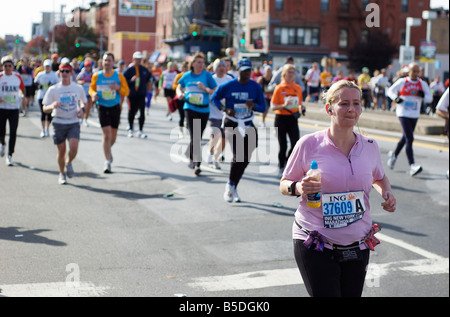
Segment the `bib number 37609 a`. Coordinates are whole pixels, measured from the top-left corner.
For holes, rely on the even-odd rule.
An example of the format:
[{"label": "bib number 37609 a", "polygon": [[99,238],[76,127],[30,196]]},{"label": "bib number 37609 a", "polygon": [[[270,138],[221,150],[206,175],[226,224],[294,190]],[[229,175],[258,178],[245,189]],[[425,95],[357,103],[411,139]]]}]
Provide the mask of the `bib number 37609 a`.
[{"label": "bib number 37609 a", "polygon": [[333,193],[330,194],[322,193],[322,204],[324,227],[329,228],[338,228],[345,227],[359,220],[363,217],[366,208],[364,200],[364,191],[357,191],[353,192]]}]

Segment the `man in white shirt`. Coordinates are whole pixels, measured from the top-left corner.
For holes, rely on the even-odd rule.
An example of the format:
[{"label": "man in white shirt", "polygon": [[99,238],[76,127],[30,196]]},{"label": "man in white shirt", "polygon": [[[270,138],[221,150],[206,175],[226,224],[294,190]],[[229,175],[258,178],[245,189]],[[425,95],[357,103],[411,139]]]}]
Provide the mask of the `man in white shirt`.
[{"label": "man in white shirt", "polygon": [[1,59],[1,63],[4,69],[4,71],[0,73],[0,157],[3,157],[6,153],[6,145],[5,141],[6,131],[6,123],[9,122],[9,137],[8,154],[6,158],[6,164],[9,166],[13,166],[12,158],[15,148],[19,118],[19,109],[21,109],[21,100],[26,92],[24,83],[20,75],[14,72],[14,66],[12,58],[8,56],[6,56]]},{"label": "man in white shirt", "polygon": [[387,165],[393,170],[398,155],[404,146],[410,167],[409,172],[410,176],[414,176],[422,171],[422,166],[415,164],[412,145],[414,138],[413,133],[420,115],[422,101],[428,103],[432,101],[432,96],[428,84],[419,77],[420,69],[418,63],[411,63],[409,66],[409,76],[399,79],[388,89],[388,96],[396,102],[396,114],[399,120],[403,130],[403,134],[397,145],[395,151],[390,151]]},{"label": "man in white shirt", "polygon": [[308,101],[314,102],[319,99],[320,87],[320,71],[318,65],[319,64],[315,62],[311,64],[313,66],[309,69],[305,75],[305,79],[307,80],[307,96],[305,100],[305,102],[310,102]]},{"label": "man in white shirt", "polygon": [[44,71],[39,72],[34,81],[38,88],[38,101],[40,106],[41,112],[41,118],[42,130],[40,136],[45,137],[49,136],[49,127],[52,119],[50,114],[46,114],[43,110],[43,99],[45,94],[50,86],[54,85],[59,82],[60,79],[56,73],[52,71],[51,67],[52,65],[51,60],[48,59],[43,62]]},{"label": "man in white shirt", "polygon": [[[84,108],[87,100],[83,87],[70,80],[73,75],[73,70],[70,64],[61,64],[59,68],[59,73],[61,78],[61,82],[49,88],[44,97],[43,102],[43,108],[44,112],[52,112],[54,133],[53,138],[58,150],[57,159],[60,174],[57,182],[62,185],[67,183],[65,169],[69,178],[73,177],[74,173],[72,163],[77,154],[80,135],[80,119],[82,119],[84,114]],[[66,160],[66,140],[68,140],[69,146],[69,152]]]}]

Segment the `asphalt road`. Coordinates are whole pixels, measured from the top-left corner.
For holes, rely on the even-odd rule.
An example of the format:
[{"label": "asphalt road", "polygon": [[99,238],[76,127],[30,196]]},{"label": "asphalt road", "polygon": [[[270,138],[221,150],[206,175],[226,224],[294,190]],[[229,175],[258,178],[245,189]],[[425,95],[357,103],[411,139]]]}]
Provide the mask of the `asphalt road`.
[{"label": "asphalt road", "polygon": [[[171,122],[165,116],[165,106],[161,97],[152,107],[145,128],[148,139],[126,138],[126,109],[123,113],[118,140],[113,149],[114,159],[112,174],[102,174],[104,160],[101,145],[101,132],[94,113],[87,128],[82,125],[82,137],[77,158],[74,162],[75,175],[65,187],[57,184],[56,148],[50,138],[40,139],[39,114],[35,105],[27,116],[20,119],[14,166],[8,167],[0,161],[0,296],[99,296],[200,297],[303,297],[307,294],[293,258],[291,231],[297,199],[279,194],[277,172],[277,145],[272,129],[260,129],[260,145],[239,186],[242,202],[230,204],[223,201],[222,196],[228,176],[230,152],[226,152],[221,171],[203,164],[201,177],[195,177],[183,155],[188,139],[178,139],[177,114]],[[384,225],[379,237],[382,243],[371,256],[371,262],[363,297],[391,296],[448,297],[449,293],[449,193],[449,182],[445,175],[449,163],[448,146],[418,141],[415,145],[416,160],[424,166],[424,172],[413,178],[407,175],[406,155],[402,153],[394,170],[386,169],[399,203],[395,214],[385,213],[379,206],[381,200],[375,192],[370,196],[374,221]],[[378,141],[384,162],[398,139],[395,134],[376,134],[362,128]],[[321,122],[309,121],[305,118],[300,120],[301,135],[323,128]],[[270,117],[266,124],[272,125]]]}]

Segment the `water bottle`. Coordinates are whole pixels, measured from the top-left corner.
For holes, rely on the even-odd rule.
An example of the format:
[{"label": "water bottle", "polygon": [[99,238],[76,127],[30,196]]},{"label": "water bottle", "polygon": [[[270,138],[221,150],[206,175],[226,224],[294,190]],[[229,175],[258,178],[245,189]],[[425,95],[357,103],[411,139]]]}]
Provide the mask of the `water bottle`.
[{"label": "water bottle", "polygon": [[[307,197],[307,206],[311,208],[319,208],[321,205],[321,192],[316,192],[318,193],[308,194]],[[319,169],[318,171],[318,165],[316,161],[312,161],[310,166],[310,170],[306,173],[306,176],[314,177],[318,181],[322,180],[321,179],[321,174]]]}]

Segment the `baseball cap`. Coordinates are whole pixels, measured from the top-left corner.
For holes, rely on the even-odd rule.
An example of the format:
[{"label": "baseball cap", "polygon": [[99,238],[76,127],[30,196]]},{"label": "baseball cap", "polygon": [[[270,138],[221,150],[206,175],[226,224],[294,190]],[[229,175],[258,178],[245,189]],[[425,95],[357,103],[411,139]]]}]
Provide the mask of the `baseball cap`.
[{"label": "baseball cap", "polygon": [[213,69],[215,72],[220,65],[221,67],[221,65],[226,67],[226,66],[225,62],[219,59],[216,59],[213,64]]},{"label": "baseball cap", "polygon": [[366,72],[369,73],[369,68],[367,67],[363,67],[362,70],[362,72]]},{"label": "baseball cap", "polygon": [[252,69],[252,65],[250,60],[248,59],[243,59],[239,60],[237,67],[238,70],[242,71],[250,69]]},{"label": "baseball cap", "polygon": [[14,65],[14,64],[13,60],[11,56],[4,56],[1,60],[1,64],[3,65],[7,62],[9,62]]},{"label": "baseball cap", "polygon": [[52,63],[50,59],[46,59],[43,64],[44,68],[46,66],[52,66]]},{"label": "baseball cap", "polygon": [[139,51],[135,51],[137,52],[134,52],[132,58],[135,59],[141,59],[143,58],[143,54]]},{"label": "baseball cap", "polygon": [[286,59],[286,63],[291,61],[294,62],[294,58],[291,56],[287,56]]}]

